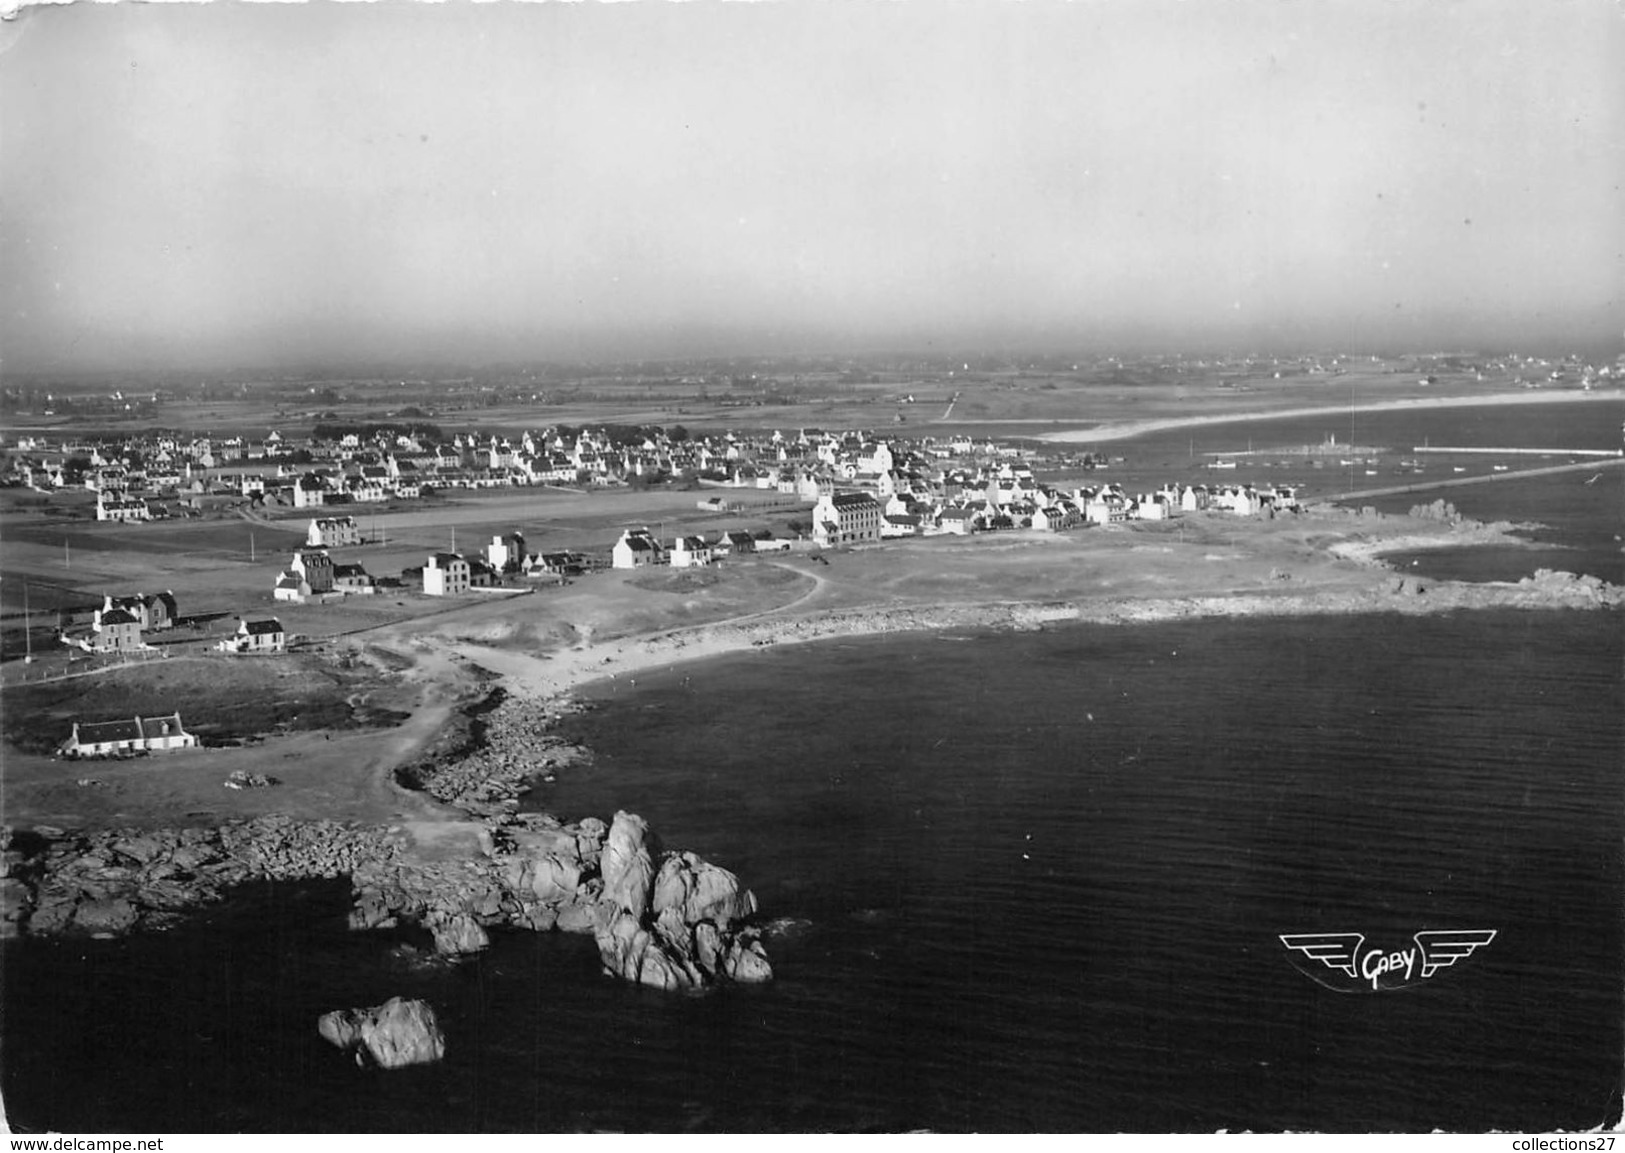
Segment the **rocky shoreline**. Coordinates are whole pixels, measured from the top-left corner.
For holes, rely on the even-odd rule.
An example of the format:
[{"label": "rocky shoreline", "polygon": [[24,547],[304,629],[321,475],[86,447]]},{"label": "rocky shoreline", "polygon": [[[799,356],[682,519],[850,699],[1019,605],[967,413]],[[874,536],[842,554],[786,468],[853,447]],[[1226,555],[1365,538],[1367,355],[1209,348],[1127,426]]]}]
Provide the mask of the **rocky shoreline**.
[{"label": "rocky shoreline", "polygon": [[698,989],[722,980],[763,981],[772,975],[758,929],[746,922],[757,910],[755,896],[731,873],[687,852],[665,852],[641,818],[621,811],[609,826],[595,817],[569,825],[544,814],[526,813],[478,829],[479,852],[433,861],[411,851],[410,837],[399,826],[365,826],[264,817],[210,828],[68,831],[51,828],[0,832],[6,874],[0,883],[3,935],[107,937],[172,927],[180,918],[228,897],[233,888],[251,882],[349,878],[355,898],[349,924],[356,931],[416,924],[431,936],[436,954],[454,959],[486,948],[491,927],[594,934],[607,973],[666,989]]},{"label": "rocky shoreline", "polygon": [[[535,781],[589,757],[588,751],[563,739],[555,730],[561,718],[586,711],[590,707],[568,696],[546,698],[517,694],[504,687],[494,687],[464,707],[438,745],[395,771],[396,782],[480,818],[500,819],[516,811],[519,796]],[[444,745],[455,745],[456,755],[446,756]]]},{"label": "rocky shoreline", "polygon": [[[473,818],[434,826],[471,831],[477,848],[448,854],[419,852],[408,828],[269,816],[201,828],[1,831],[0,935],[110,935],[164,928],[248,882],[349,878],[355,896],[351,924],[358,930],[410,924],[427,931],[439,956],[455,958],[481,950],[492,927],[593,934],[607,973],[669,990],[700,988],[718,981],[765,981],[772,971],[755,926],[756,900],[733,875],[690,853],[663,851],[640,817],[627,813],[568,824],[546,814],[518,812],[520,796],[532,782],[591,755],[556,733],[559,718],[587,708],[570,695],[510,677],[487,677],[436,745],[397,772],[398,780]],[[1243,594],[859,609],[710,626],[619,643],[569,683],[714,654],[831,638],[956,628],[1036,629],[1065,621],[1116,624],[1211,617],[1450,611],[1469,608],[1616,609],[1625,603],[1625,589],[1592,578],[1544,570],[1515,584],[1431,582],[1385,569],[1373,548],[1348,551],[1377,570],[1364,588],[1299,589],[1283,574],[1278,588]]]},{"label": "rocky shoreline", "polygon": [[509,695],[498,687],[467,703],[438,746],[401,773],[413,786],[468,813],[474,820],[433,825],[460,833],[464,851],[420,852],[411,828],[268,816],[211,827],[69,831],[46,826],[27,831],[1,830],[0,936],[109,936],[169,928],[186,915],[229,897],[232,888],[252,882],[349,878],[354,898],[349,924],[355,931],[416,925],[429,934],[436,957],[456,959],[487,947],[491,928],[593,934],[607,974],[665,989],[699,989],[720,981],[763,982],[773,974],[757,928],[747,922],[758,911],[755,896],[732,874],[689,852],[665,852],[640,816],[621,812],[608,824],[594,817],[567,824],[545,813],[518,812],[518,796],[537,777],[588,755],[553,732],[560,717],[585,708],[572,700]]}]

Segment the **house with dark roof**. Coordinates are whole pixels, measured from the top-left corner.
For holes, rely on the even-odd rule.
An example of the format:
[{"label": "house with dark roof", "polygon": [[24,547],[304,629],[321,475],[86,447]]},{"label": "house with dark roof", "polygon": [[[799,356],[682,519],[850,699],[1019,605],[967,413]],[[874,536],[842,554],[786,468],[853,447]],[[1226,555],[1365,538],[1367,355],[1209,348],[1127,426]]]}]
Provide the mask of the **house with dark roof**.
[{"label": "house with dark roof", "polygon": [[621,537],[612,548],[612,566],[616,568],[634,568],[665,564],[665,551],[663,547],[646,528],[624,530]]},{"label": "house with dark roof", "polygon": [[122,651],[138,651],[145,648],[139,619],[124,609],[98,610],[92,624],[93,633],[86,647],[103,652]]},{"label": "house with dark roof", "polygon": [[467,591],[471,586],[471,567],[468,560],[459,554],[447,552],[430,555],[422,571],[423,591],[426,595],[442,596],[459,594]]},{"label": "house with dark roof", "polygon": [[127,753],[170,750],[193,747],[199,744],[197,737],[185,730],[178,712],[171,715],[93,723],[74,723],[69,737],[59,748],[60,755],[77,758],[116,755]]},{"label": "house with dark roof", "polygon": [[325,548],[329,549],[361,544],[361,534],[359,526],[355,518],[351,516],[328,518],[313,518],[310,522],[307,538],[307,546],[314,548]]},{"label": "house with dark roof", "polygon": [[260,653],[283,652],[286,647],[286,633],[279,621],[274,618],[260,620],[241,620],[236,635],[219,643],[218,648],[222,651],[238,653]]},{"label": "house with dark roof", "polygon": [[145,631],[155,631],[173,627],[178,617],[178,604],[172,592],[167,590],[163,593],[149,595],[137,594],[122,596],[104,595],[103,612],[119,609],[128,612],[138,620]]},{"label": "house with dark roof", "polygon": [[715,556],[713,548],[703,538],[696,536],[677,536],[670,551],[669,562],[672,567],[702,567],[713,563]]}]

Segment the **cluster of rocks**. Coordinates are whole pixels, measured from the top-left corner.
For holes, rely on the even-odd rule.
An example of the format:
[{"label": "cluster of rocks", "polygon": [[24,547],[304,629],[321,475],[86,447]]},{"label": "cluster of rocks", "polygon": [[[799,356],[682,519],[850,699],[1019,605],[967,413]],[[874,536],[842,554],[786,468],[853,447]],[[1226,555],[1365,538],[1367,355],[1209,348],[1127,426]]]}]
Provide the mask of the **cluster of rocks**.
[{"label": "cluster of rocks", "polygon": [[406,921],[429,929],[439,954],[454,956],[476,952],[488,944],[487,928],[498,925],[594,935],[607,973],[666,989],[697,989],[722,980],[752,982],[770,979],[772,971],[757,929],[745,923],[757,910],[756,897],[732,873],[687,852],[662,852],[642,817],[619,811],[609,827],[596,817],[566,824],[544,814],[523,814],[495,829],[483,860],[388,865],[354,874],[357,897],[350,924],[359,929],[391,927]]},{"label": "cluster of rocks", "polygon": [[530,783],[582,758],[585,753],[553,732],[560,717],[584,710],[585,706],[569,699],[543,699],[505,694],[490,708],[476,706],[470,719],[471,739],[461,755],[414,767],[409,775],[413,785],[439,800],[479,816],[499,816],[513,812]]},{"label": "cluster of rocks", "polygon": [[1617,606],[1625,603],[1625,587],[1613,585],[1595,576],[1542,568],[1519,582],[1518,587],[1547,596],[1574,601],[1586,602],[1605,607]]},{"label": "cluster of rocks", "polygon": [[115,935],[139,928],[163,928],[188,911],[221,899],[231,887],[253,879],[337,878],[363,865],[390,859],[398,849],[385,831],[327,821],[303,822],[280,816],[268,816],[209,828],[143,830],[125,829],[70,832],[43,826],[26,835],[2,830],[4,878],[0,880],[0,935],[77,933]]},{"label": "cluster of rocks", "polygon": [[1460,524],[1464,519],[1454,505],[1441,498],[1430,503],[1414,505],[1409,510],[1409,514],[1412,518],[1437,521],[1454,524]]},{"label": "cluster of rocks", "polygon": [[692,989],[720,979],[754,983],[771,979],[772,971],[756,930],[738,926],[758,910],[753,892],[740,888],[736,876],[690,853],[661,854],[658,870],[646,822],[634,815],[618,812],[602,852],[600,868],[603,888],[595,937],[606,972],[624,979],[666,989]]},{"label": "cluster of rocks", "polygon": [[349,924],[359,930],[413,924],[429,932],[438,956],[462,957],[487,947],[491,926],[593,934],[607,973],[663,988],[699,988],[720,980],[763,981],[772,973],[757,930],[745,923],[757,910],[755,897],[733,874],[691,853],[661,852],[641,817],[619,811],[610,826],[594,817],[570,825],[544,814],[518,814],[481,830],[480,851],[448,860],[425,859],[407,849],[398,829],[268,816],[211,828],[82,832],[40,829],[23,836],[4,831],[3,928],[4,933],[115,935],[143,928],[164,928],[187,911],[222,898],[232,886],[250,881],[349,877],[355,896]]}]

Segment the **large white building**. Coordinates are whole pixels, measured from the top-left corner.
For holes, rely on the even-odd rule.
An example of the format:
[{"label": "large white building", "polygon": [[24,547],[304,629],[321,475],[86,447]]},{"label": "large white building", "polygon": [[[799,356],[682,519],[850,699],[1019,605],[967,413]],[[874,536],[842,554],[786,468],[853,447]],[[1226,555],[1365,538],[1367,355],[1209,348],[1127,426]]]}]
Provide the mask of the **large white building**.
[{"label": "large white building", "polygon": [[830,546],[880,540],[884,514],[882,507],[874,497],[864,493],[837,493],[820,497],[813,511],[814,536],[820,545]]},{"label": "large white building", "polygon": [[468,561],[457,553],[438,553],[428,557],[423,573],[423,590],[426,595],[445,596],[467,592],[471,586],[471,569]]}]

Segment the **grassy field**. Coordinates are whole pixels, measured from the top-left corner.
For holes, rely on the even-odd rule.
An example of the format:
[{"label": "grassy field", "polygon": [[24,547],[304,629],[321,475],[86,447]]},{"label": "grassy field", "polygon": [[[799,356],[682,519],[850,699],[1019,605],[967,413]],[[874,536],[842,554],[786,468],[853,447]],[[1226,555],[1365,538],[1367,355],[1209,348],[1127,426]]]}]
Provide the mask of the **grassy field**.
[{"label": "grassy field", "polygon": [[366,665],[346,667],[323,655],[291,655],[283,657],[232,657],[222,654],[162,660],[113,667],[85,676],[14,685],[4,690],[6,740],[22,751],[51,752],[70,734],[72,722],[95,722],[180,712],[185,726],[206,744],[217,745],[279,733],[398,724],[404,714],[369,702],[369,696],[383,687]]}]

